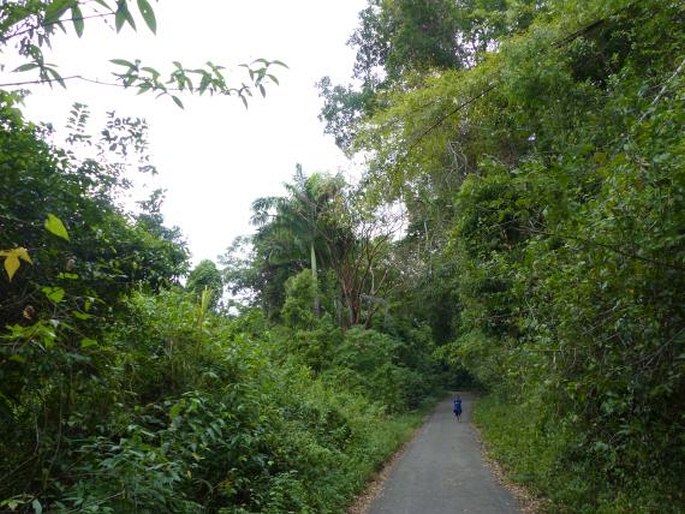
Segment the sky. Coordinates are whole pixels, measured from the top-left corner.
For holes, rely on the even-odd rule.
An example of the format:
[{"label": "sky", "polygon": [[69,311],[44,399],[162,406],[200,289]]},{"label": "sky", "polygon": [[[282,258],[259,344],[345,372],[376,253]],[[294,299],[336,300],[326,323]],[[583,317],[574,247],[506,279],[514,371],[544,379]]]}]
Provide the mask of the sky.
[{"label": "sky", "polygon": [[253,231],[249,223],[251,202],[258,197],[283,194],[282,184],[291,179],[299,162],[305,171],[341,172],[352,181],[359,169],[347,160],[317,118],[322,103],[314,83],[329,74],[335,83],[349,83],[355,52],[345,44],[357,24],[357,13],[366,6],[366,0],[254,0],[240,2],[231,0],[168,0],[153,4],[158,22],[157,36],[151,35],[138,16],[138,33],[127,29],[118,35],[97,21],[88,24],[81,40],[72,33],[56,38],[46,61],[58,64],[61,75],[78,74],[111,82],[112,65],[107,62],[112,58],[137,59],[163,70],[175,59],[190,67],[209,61],[230,66],[260,58],[282,60],[290,69],[275,69],[281,85],[268,87],[266,99],[256,96],[246,110],[237,97],[182,98],[186,109],[178,109],[171,100],[110,87],[74,81],[65,89],[35,86],[26,102],[26,115],[33,121],[52,122],[58,129],[63,124],[74,101],[88,104],[95,119],[114,109],[118,115],[144,117],[150,125],[150,155],[160,174],[147,186],[167,189],[163,212],[166,224],[180,227],[188,243],[194,264],[203,259],[216,260],[236,237]]}]

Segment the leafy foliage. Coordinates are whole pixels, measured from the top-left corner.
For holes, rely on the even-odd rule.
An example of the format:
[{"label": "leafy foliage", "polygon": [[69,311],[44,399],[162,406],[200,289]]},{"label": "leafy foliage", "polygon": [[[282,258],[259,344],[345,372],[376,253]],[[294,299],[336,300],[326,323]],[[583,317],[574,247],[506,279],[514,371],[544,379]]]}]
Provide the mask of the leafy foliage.
[{"label": "leafy foliage", "polygon": [[191,271],[188,277],[186,288],[195,293],[199,299],[205,290],[210,295],[209,306],[215,308],[221,298],[223,291],[223,281],[220,272],[213,261],[209,260],[203,260]]},{"label": "leafy foliage", "polygon": [[[437,351],[456,367],[468,369],[494,396],[482,418],[500,452],[524,481],[531,481],[553,500],[553,509],[592,512],[671,510],[682,503],[683,390],[683,295],[682,196],[683,42],[681,2],[551,2],[518,12],[482,4],[487,19],[505,22],[465,66],[429,72],[403,70],[397,86],[379,91],[374,107],[351,128],[358,134],[351,147],[372,156],[366,178],[368,198],[377,202],[401,200],[409,211],[409,233],[402,246],[417,299],[429,299],[448,319],[437,319],[422,309],[404,308],[430,321],[438,340],[449,342]],[[496,421],[502,404],[520,415]],[[464,17],[478,15],[466,5]],[[520,426],[513,421],[530,415]]]}]

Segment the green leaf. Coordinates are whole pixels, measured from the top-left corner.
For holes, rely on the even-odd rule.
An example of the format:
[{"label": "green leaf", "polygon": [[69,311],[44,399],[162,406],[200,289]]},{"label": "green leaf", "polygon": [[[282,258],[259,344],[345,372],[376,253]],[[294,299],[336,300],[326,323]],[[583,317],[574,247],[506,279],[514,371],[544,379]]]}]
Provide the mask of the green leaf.
[{"label": "green leaf", "polygon": [[80,347],[83,349],[98,345],[97,341],[89,338],[83,338],[80,342]]},{"label": "green leaf", "polygon": [[31,504],[34,510],[34,514],[42,514],[43,510],[43,509],[42,505],[38,499],[34,499]]},{"label": "green leaf", "polygon": [[82,36],[84,31],[84,22],[83,15],[77,3],[71,9],[73,26],[79,38]]},{"label": "green leaf", "polygon": [[48,286],[40,289],[46,296],[49,300],[56,304],[61,302],[64,298],[65,293],[64,289],[59,287],[55,287]]},{"label": "green leaf", "polygon": [[202,77],[200,82],[199,89],[200,94],[204,93],[209,85],[211,81],[211,78],[209,74],[205,73]]},{"label": "green leaf", "polygon": [[83,14],[80,8],[77,3],[71,9],[71,20],[74,25],[74,30],[76,31],[76,35],[80,38],[83,34],[83,29],[84,25],[83,20]]},{"label": "green leaf", "polygon": [[64,13],[76,3],[75,0],[55,0],[47,5],[43,22],[43,26],[50,25],[56,23]]},{"label": "green leaf", "polygon": [[156,30],[157,26],[156,19],[154,11],[147,0],[137,0],[139,10],[144,20],[151,32],[156,34]]},{"label": "green leaf", "polygon": [[115,27],[117,32],[120,32],[123,27],[126,22],[136,31],[136,26],[132,16],[128,8],[127,0],[118,0],[117,5],[117,9],[115,15]]},{"label": "green leaf", "polygon": [[110,62],[116,65],[124,66],[130,68],[136,68],[135,64],[127,60],[123,59],[111,59]]},{"label": "green leaf", "polygon": [[144,93],[152,89],[152,85],[150,83],[144,82],[139,87],[137,94],[139,95]]},{"label": "green leaf", "polygon": [[39,65],[35,63],[26,63],[14,69],[13,72],[23,72],[31,70],[39,67]]},{"label": "green leaf", "polygon": [[160,75],[160,72],[154,68],[146,66],[145,66],[141,68],[141,71],[148,73],[152,76],[152,78],[156,80]]},{"label": "green leaf", "polygon": [[176,96],[172,95],[171,97],[172,99],[176,104],[179,108],[184,109],[184,106],[181,100]]},{"label": "green leaf", "polygon": [[117,32],[119,32],[123,26],[123,25],[125,21],[125,17],[123,13],[120,8],[116,10],[115,17],[115,27]]},{"label": "green leaf", "polygon": [[65,89],[66,89],[66,85],[63,78],[62,77],[54,68],[49,67],[45,67],[46,72],[50,74],[52,76],[52,80],[57,82]]},{"label": "green leaf", "polygon": [[69,236],[66,228],[61,220],[57,217],[52,214],[48,214],[44,225],[47,230],[53,234],[66,240],[69,240]]}]

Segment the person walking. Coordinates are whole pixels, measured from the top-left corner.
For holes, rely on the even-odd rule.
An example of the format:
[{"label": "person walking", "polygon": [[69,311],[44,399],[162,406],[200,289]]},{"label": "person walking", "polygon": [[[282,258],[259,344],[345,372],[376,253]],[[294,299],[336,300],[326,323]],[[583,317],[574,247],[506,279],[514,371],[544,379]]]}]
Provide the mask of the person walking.
[{"label": "person walking", "polygon": [[462,402],[461,398],[458,394],[455,399],[453,401],[453,411],[456,417],[458,422],[461,422],[462,408]]}]

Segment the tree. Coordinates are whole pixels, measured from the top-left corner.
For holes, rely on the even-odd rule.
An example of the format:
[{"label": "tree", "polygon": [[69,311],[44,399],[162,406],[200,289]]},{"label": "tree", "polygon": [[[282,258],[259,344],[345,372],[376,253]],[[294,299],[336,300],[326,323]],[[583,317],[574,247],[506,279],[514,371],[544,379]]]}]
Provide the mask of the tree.
[{"label": "tree", "polygon": [[313,310],[317,315],[320,311],[320,298],[318,292],[318,278],[321,255],[331,251],[328,241],[332,239],[331,234],[339,229],[335,208],[336,203],[340,201],[345,182],[341,176],[329,176],[315,173],[306,178],[299,164],[292,184],[284,184],[289,196],[259,198],[253,202],[253,212],[252,223],[260,227],[256,241],[263,242],[268,252],[265,257],[268,262],[280,259],[291,262],[308,254],[311,274],[314,290]]},{"label": "tree", "polygon": [[217,268],[215,263],[208,258],[199,262],[197,266],[190,272],[186,285],[186,289],[194,293],[198,298],[202,295],[204,291],[209,291],[210,296],[209,307],[215,309],[223,293],[223,282],[221,273]]},{"label": "tree", "polygon": [[388,315],[391,302],[391,293],[400,283],[393,239],[397,237],[400,231],[402,218],[401,214],[390,209],[370,209],[361,195],[349,201],[346,207],[346,223],[351,229],[351,237],[335,241],[335,251],[331,253],[332,261],[330,266],[337,280],[341,298],[340,302],[343,307],[339,322],[345,328],[360,324],[370,328],[376,314],[381,311]]},{"label": "tree", "polygon": [[337,144],[346,152],[353,152],[352,144],[361,124],[388,105],[388,96],[397,90],[410,90],[421,86],[425,78],[440,71],[468,69],[483,61],[488,52],[494,50],[500,40],[513,33],[522,31],[530,24],[535,12],[546,8],[546,2],[531,0],[508,2],[504,0],[467,0],[456,2],[452,0],[369,0],[367,7],[359,13],[359,26],[348,40],[348,45],[356,49],[356,58],[353,70],[354,85],[332,85],[330,77],[324,77],[318,84],[324,104],[319,117],[326,125],[325,132],[334,136]]}]

